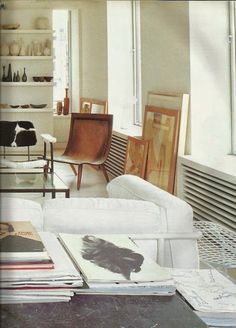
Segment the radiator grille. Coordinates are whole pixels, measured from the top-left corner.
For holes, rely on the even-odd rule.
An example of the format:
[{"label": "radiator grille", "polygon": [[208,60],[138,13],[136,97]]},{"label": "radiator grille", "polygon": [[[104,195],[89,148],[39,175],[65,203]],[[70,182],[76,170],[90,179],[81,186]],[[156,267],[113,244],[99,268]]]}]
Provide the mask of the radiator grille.
[{"label": "radiator grille", "polygon": [[183,176],[183,198],[192,206],[194,213],[194,218],[197,220],[205,220],[220,223],[232,229],[236,229],[236,182],[230,182],[214,175],[212,175],[184,164],[182,164]]},{"label": "radiator grille", "polygon": [[114,177],[118,176],[123,174],[126,154],[127,142],[128,137],[126,135],[122,135],[115,132],[113,132],[111,146],[108,158],[105,163],[106,170]]}]

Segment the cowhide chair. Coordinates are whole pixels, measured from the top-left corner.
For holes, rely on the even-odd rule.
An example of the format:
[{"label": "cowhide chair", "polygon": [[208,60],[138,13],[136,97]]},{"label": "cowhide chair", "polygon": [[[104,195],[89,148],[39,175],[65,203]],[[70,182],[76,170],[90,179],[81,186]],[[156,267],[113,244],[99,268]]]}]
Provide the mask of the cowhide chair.
[{"label": "cowhide chair", "polygon": [[[41,159],[37,160],[30,160],[30,147],[36,145],[37,141],[36,132],[35,128],[32,122],[28,121],[5,121],[1,120],[0,123],[0,144],[3,148],[3,158],[1,158],[1,167],[16,168],[36,168],[41,167],[47,170],[46,152],[46,144],[50,144],[51,150],[56,139],[47,134],[42,134],[41,136],[44,142],[44,154]],[[27,147],[27,153],[28,161],[23,161],[19,162],[13,161],[6,159],[6,147]]]}]

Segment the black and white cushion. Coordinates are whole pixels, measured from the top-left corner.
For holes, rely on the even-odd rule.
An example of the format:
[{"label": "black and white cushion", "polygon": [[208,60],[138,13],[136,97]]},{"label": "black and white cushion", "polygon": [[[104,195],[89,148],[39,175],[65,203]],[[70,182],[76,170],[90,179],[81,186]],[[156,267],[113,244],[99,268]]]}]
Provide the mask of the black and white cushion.
[{"label": "black and white cushion", "polygon": [[31,121],[0,121],[0,146],[9,147],[19,147],[32,146],[36,144],[37,142],[36,134],[34,126]]}]

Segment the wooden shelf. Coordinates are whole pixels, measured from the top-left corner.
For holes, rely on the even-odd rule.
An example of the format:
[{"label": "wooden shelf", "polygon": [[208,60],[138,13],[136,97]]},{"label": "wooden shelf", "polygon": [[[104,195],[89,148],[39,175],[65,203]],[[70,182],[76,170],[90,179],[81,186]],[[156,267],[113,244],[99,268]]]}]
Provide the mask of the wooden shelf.
[{"label": "wooden shelf", "polygon": [[1,29],[0,32],[2,34],[52,34],[53,32],[53,30],[45,30],[41,29],[43,30],[37,29],[14,29],[10,30],[9,28],[9,30],[5,29]]},{"label": "wooden shelf", "polygon": [[1,82],[0,85],[4,87],[30,87],[28,86],[33,87],[42,87],[53,86],[53,82]]},{"label": "wooden shelf", "polygon": [[44,60],[52,60],[53,57],[51,56],[0,56],[0,59],[3,60],[12,60],[10,61],[15,60],[35,60],[39,61]]},{"label": "wooden shelf", "polygon": [[53,115],[53,108],[49,108],[48,107],[44,108],[26,108],[28,109],[20,108],[4,108],[0,109],[0,113],[40,113],[52,113]]}]

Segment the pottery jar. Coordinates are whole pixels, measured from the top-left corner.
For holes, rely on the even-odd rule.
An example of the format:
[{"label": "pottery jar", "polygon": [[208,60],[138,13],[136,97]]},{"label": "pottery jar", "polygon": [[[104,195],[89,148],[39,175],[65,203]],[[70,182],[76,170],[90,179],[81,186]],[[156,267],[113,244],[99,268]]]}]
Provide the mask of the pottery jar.
[{"label": "pottery jar", "polygon": [[51,49],[47,47],[45,47],[43,51],[44,56],[50,56],[51,54]]},{"label": "pottery jar", "polygon": [[61,115],[63,110],[63,106],[62,101],[57,101],[57,108],[56,106],[57,111],[57,115]]},{"label": "pottery jar", "polygon": [[38,17],[37,19],[36,17],[35,24],[36,29],[48,29],[49,27],[49,21],[47,17]]},{"label": "pottery jar", "polygon": [[1,43],[1,55],[4,56],[8,56],[9,54],[9,47],[7,43],[3,43],[2,45]]},{"label": "pottery jar", "polygon": [[18,42],[14,41],[10,44],[10,54],[13,56],[18,56],[20,51],[20,46]]}]

